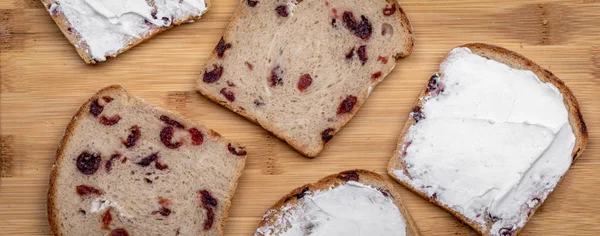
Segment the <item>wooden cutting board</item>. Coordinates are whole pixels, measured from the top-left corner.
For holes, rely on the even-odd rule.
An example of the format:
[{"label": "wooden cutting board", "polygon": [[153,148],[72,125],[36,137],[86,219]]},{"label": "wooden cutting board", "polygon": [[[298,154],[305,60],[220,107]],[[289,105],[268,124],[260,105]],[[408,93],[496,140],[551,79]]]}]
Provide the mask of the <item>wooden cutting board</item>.
[{"label": "wooden cutting board", "polygon": [[[70,118],[81,104],[98,89],[111,84],[122,84],[132,93],[154,104],[179,112],[216,130],[228,138],[246,144],[249,153],[248,161],[236,193],[225,229],[226,235],[251,235],[264,211],[284,194],[305,183],[315,181],[326,175],[353,168],[363,168],[385,174],[385,167],[395,147],[398,136],[416,97],[447,51],[455,46],[471,42],[482,42],[496,44],[523,54],[552,71],[572,89],[578,99],[589,130],[588,148],[523,231],[521,235],[600,235],[600,101],[600,0],[552,1],[401,0],[402,5],[412,21],[417,40],[413,56],[398,61],[396,69],[375,90],[365,105],[354,118],[328,145],[318,158],[311,160],[304,158],[272,135],[231,112],[205,99],[193,90],[193,84],[205,60],[220,38],[239,0],[213,0],[214,8],[198,22],[174,28],[116,58],[95,66],[86,65],[63,36],[38,0],[0,0],[0,79],[0,130],[1,134],[0,235],[49,235],[50,231],[46,218],[46,193],[49,173],[57,144]],[[402,197],[424,235],[474,235],[473,231],[445,212],[396,184],[402,190]]]}]

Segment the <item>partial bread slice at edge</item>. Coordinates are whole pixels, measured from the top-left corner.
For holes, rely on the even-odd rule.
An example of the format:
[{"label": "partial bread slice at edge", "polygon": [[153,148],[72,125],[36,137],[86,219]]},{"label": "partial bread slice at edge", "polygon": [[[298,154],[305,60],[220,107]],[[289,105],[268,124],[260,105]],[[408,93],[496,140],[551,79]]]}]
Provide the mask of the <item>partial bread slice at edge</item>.
[{"label": "partial bread slice at edge", "polygon": [[[406,236],[419,236],[420,233],[412,217],[402,202],[399,191],[396,188],[391,182],[386,180],[380,175],[371,171],[358,169],[341,172],[337,174],[333,174],[320,179],[318,182],[304,185],[293,190],[276,202],[273,206],[268,209],[258,225],[258,228],[272,224],[276,219],[274,218],[283,206],[290,204],[297,204],[299,199],[303,197],[305,192],[325,191],[343,184],[350,180],[374,187],[380,190],[391,194],[391,197],[404,219],[406,224]],[[273,214],[266,214],[270,212]]]},{"label": "partial bread slice at edge", "polygon": [[[104,97],[113,95],[122,96],[128,99],[127,103],[134,103],[139,106],[147,106],[154,112],[165,115],[188,127],[193,127],[199,129],[203,134],[204,146],[208,140],[218,144],[222,144],[230,151],[226,154],[234,158],[237,158],[234,171],[232,170],[233,176],[231,176],[232,181],[229,182],[228,191],[225,195],[224,201],[219,201],[219,208],[223,207],[222,213],[216,216],[212,225],[212,229],[217,229],[218,235],[223,235],[223,229],[226,218],[227,219],[232,200],[247,159],[244,147],[238,143],[225,139],[217,132],[184,116],[172,112],[157,106],[150,104],[138,97],[130,95],[121,85],[112,85],[99,90],[83,104],[79,108],[67,126],[64,134],[59,143],[56,153],[56,157],[50,174],[49,187],[47,197],[47,214],[50,227],[52,232],[56,235],[62,235],[60,228],[61,220],[59,216],[58,203],[62,200],[57,198],[57,189],[59,174],[59,166],[69,164],[66,150],[68,146],[78,144],[71,144],[73,134],[76,128],[85,116],[90,116],[90,104],[94,101]],[[100,173],[104,167],[104,162],[100,162],[102,163],[96,174]],[[134,162],[131,158],[127,163]],[[201,221],[198,225],[202,225]]]},{"label": "partial bread slice at edge", "polygon": [[[569,122],[573,129],[576,139],[572,154],[573,160],[572,165],[581,154],[586,146],[588,135],[587,128],[583,119],[578,102],[569,88],[557,77],[551,72],[545,69],[523,56],[507,49],[492,45],[480,43],[472,43],[459,46],[469,48],[474,54],[503,63],[513,68],[532,71],[542,82],[548,82],[553,84],[561,92],[569,117]],[[446,206],[437,200],[429,197],[413,187],[408,183],[403,181],[396,177],[393,171],[405,168],[403,161],[398,154],[402,149],[405,137],[410,127],[416,123],[416,119],[410,114],[399,137],[397,148],[392,156],[388,165],[388,175],[404,186],[425,199],[450,213],[468,225],[480,234],[484,235],[488,235],[484,229],[480,228],[479,224],[470,220],[462,215],[458,212]],[[422,98],[428,95],[427,86],[424,87],[413,107],[422,106]],[[535,212],[542,204],[538,204],[531,212],[527,220],[528,221]],[[517,235],[523,227],[519,227],[512,234]],[[442,61],[446,61],[446,56]]]},{"label": "partial bread slice at edge", "polygon": [[[74,48],[79,55],[85,62],[87,64],[95,64],[99,62],[93,58],[92,59],[91,53],[86,52],[87,44],[80,43],[82,39],[77,31],[71,27],[71,25],[63,14],[50,14],[50,15],[65,37]],[[107,61],[110,58],[115,57],[144,42],[153,38],[159,34],[173,27],[198,20],[202,17],[201,16],[189,15],[182,20],[173,21],[170,26],[157,28],[144,37],[137,39],[133,39],[126,45],[111,56],[106,56]],[[50,6],[57,0],[40,0],[48,12],[50,11]],[[206,6],[206,10],[202,15],[206,14],[211,9],[211,0],[205,0]],[[81,47],[85,45],[86,47]]]}]

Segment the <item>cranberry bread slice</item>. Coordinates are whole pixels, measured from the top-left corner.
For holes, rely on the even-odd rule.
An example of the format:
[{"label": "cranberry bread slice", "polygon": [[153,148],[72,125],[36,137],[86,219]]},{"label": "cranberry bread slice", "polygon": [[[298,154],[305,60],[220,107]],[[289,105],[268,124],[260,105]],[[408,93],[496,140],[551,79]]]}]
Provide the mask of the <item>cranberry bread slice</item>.
[{"label": "cranberry bread slice", "polygon": [[263,0],[259,1],[241,0],[234,16],[224,35],[209,58],[197,82],[197,90],[203,95],[261,126],[285,141],[298,151],[308,157],[315,157],[321,152],[324,145],[350,120],[365,101],[375,86],[389,74],[395,66],[395,59],[411,55],[414,41],[411,26],[406,15],[398,3],[392,0],[375,0],[366,4],[361,0]]},{"label": "cranberry bread slice", "polygon": [[114,85],[99,91],[81,107],[68,126],[58,149],[56,160],[51,173],[47,207],[50,226],[54,235],[222,235],[224,221],[227,216],[231,201],[246,160],[244,148],[221,137],[218,133],[179,115],[148,104],[139,98],[130,96],[122,86]]},{"label": "cranberry bread slice", "polygon": [[587,141],[587,130],[576,100],[569,88],[553,74],[521,55],[500,47],[483,44],[468,44],[451,50],[441,65],[440,72],[432,77],[418,99],[401,134],[397,148],[388,166],[388,174],[406,187],[451,213],[483,235],[516,235],[545,200],[584,149]]},{"label": "cranberry bread slice", "polygon": [[65,36],[86,63],[91,64],[104,61],[109,57],[114,57],[174,26],[197,20],[210,8],[210,0],[95,0],[41,0],[47,10]]},{"label": "cranberry bread slice", "polygon": [[295,235],[373,235],[416,236],[420,235],[415,223],[403,204],[399,194],[392,184],[374,172],[363,170],[351,170],[328,176],[313,184],[308,184],[298,188],[282,198],[265,213],[254,236]]}]

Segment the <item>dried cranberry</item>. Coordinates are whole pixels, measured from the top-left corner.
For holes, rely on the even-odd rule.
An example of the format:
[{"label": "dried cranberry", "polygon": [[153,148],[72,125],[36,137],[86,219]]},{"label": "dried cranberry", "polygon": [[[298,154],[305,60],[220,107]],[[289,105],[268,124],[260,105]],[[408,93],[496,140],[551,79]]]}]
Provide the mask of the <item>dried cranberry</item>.
[{"label": "dried cranberry", "polygon": [[501,228],[499,231],[499,235],[504,236],[508,236],[512,235],[512,234],[514,231],[512,227],[510,228],[504,227],[506,228]]},{"label": "dried cranberry", "polygon": [[259,2],[260,1],[254,0],[247,0],[247,5],[251,7],[255,7]]},{"label": "dried cranberry", "polygon": [[381,61],[383,65],[384,64],[387,64],[388,62],[388,57],[385,57],[379,56],[377,60],[377,61]]},{"label": "dried cranberry", "polygon": [[287,6],[283,5],[279,5],[281,6],[277,6],[275,10],[276,10],[277,14],[282,17],[287,17],[289,14]]},{"label": "dried cranberry", "polygon": [[370,37],[372,33],[372,26],[368,19],[363,15],[361,15],[361,19],[360,23],[358,23],[352,12],[346,11],[342,14],[342,18],[346,27],[358,37],[364,40],[368,40]]},{"label": "dried cranberry", "polygon": [[359,174],[355,171],[347,171],[340,173],[338,176],[339,179],[346,181],[358,181],[359,179]]},{"label": "dried cranberry", "polygon": [[425,119],[425,115],[423,114],[422,109],[420,106],[415,106],[412,112],[411,113],[412,118],[418,123],[420,121],[424,119]]},{"label": "dried cranberry", "polygon": [[203,135],[197,128],[193,128],[189,130],[190,136],[191,134],[192,145],[196,145],[197,146],[202,144],[203,142]]},{"label": "dried cranberry", "polygon": [[173,143],[171,142],[173,137],[174,131],[173,127],[169,126],[165,127],[164,127],[160,133],[160,138],[162,143],[167,147],[171,149],[175,149],[179,148],[182,144],[181,142],[177,142]]},{"label": "dried cranberry", "polygon": [[379,188],[378,189],[382,194],[384,197],[387,197],[391,195],[389,191],[390,190]]},{"label": "dried cranberry", "polygon": [[228,101],[233,102],[235,101],[235,94],[234,92],[229,90],[226,88],[222,88],[220,91],[220,92]]},{"label": "dried cranberry", "polygon": [[262,97],[259,101],[259,99],[255,99],[253,102],[255,106],[260,107],[266,105],[262,99]]},{"label": "dried cranberry", "polygon": [[365,45],[363,45],[359,47],[357,51],[359,58],[359,59],[362,63],[364,65],[368,59],[367,50],[367,46]]},{"label": "dried cranberry", "polygon": [[354,47],[350,49],[350,51],[345,54],[346,59],[352,59],[354,55],[355,47]]},{"label": "dried cranberry", "polygon": [[102,218],[102,229],[109,229],[109,226],[112,220],[112,217],[110,212],[111,210],[111,208],[108,208],[108,209],[104,214]]},{"label": "dried cranberry", "polygon": [[103,96],[102,99],[107,103],[109,103],[114,100],[112,97],[108,96]]},{"label": "dried cranberry", "polygon": [[181,122],[176,121],[165,115],[161,115],[160,118],[160,120],[169,125],[172,126],[177,127],[175,128],[185,129],[185,126],[180,123]]},{"label": "dried cranberry", "polygon": [[203,79],[204,82],[207,83],[213,83],[219,80],[223,73],[223,66],[221,66],[213,65],[213,70],[209,71],[208,70],[204,72]]},{"label": "dried cranberry", "polygon": [[215,215],[213,209],[214,208],[209,207],[205,207],[205,208],[207,212],[207,217],[204,222],[203,227],[204,230],[208,230],[211,229],[213,224]]},{"label": "dried cranberry", "polygon": [[250,63],[246,61],[245,64],[250,70],[253,70],[253,64]]},{"label": "dried cranberry", "polygon": [[230,87],[236,87],[236,85],[232,82],[228,80],[227,82],[226,80],[227,85]]},{"label": "dried cranberry", "polygon": [[95,117],[96,117],[102,113],[104,106],[103,106],[99,104],[97,99],[90,103],[90,113]]},{"label": "dried cranberry", "polygon": [[346,27],[351,31],[355,31],[357,27],[357,23],[355,18],[352,12],[346,11],[345,11],[342,16],[342,18]]},{"label": "dried cranberry", "polygon": [[107,126],[111,126],[116,124],[120,121],[121,117],[119,115],[115,115],[113,116],[108,118],[105,116],[101,116],[99,120],[100,123]]},{"label": "dried cranberry", "polygon": [[130,133],[127,138],[127,139],[122,141],[126,148],[130,148],[133,147],[141,136],[141,131],[139,127],[140,126],[135,125],[130,128]]},{"label": "dried cranberry", "polygon": [[116,153],[112,155],[111,156],[107,162],[105,164],[105,168],[108,174],[112,169],[113,161],[121,158],[121,154],[120,153]]},{"label": "dried cranberry", "polygon": [[87,152],[84,151],[78,156],[76,164],[78,169],[82,174],[87,175],[91,175],[95,173],[98,169],[100,165],[101,159],[101,158],[100,154],[91,154]]},{"label": "dried cranberry", "polygon": [[337,112],[338,116],[339,114],[350,113],[357,102],[357,97],[355,96],[349,95],[348,97],[343,100],[340,104],[338,108]]},{"label": "dried cranberry", "polygon": [[435,96],[436,95],[437,95],[444,91],[444,86],[439,80],[439,76],[438,74],[434,74],[430,79],[427,86],[427,92],[428,92]]},{"label": "dried cranberry", "polygon": [[155,160],[155,168],[159,170],[163,170],[168,169],[168,165],[160,162],[157,160],[159,159]]},{"label": "dried cranberry", "polygon": [[283,84],[282,75],[282,71],[280,67],[281,66],[276,66],[276,67],[272,69],[270,77],[270,85],[271,87],[275,87],[277,85],[281,85]]},{"label": "dried cranberry", "polygon": [[214,213],[213,208],[217,206],[218,202],[216,198],[214,198],[210,192],[206,190],[200,190],[198,193],[200,194],[200,198],[202,206],[206,209],[207,213],[207,217],[204,222],[204,230],[208,230],[212,227],[214,219]]},{"label": "dried cranberry", "polygon": [[199,192],[201,196],[201,199],[203,206],[208,207],[208,206],[212,207],[216,207],[218,203],[217,199],[213,197],[211,193],[209,191],[205,190],[200,190]]},{"label": "dried cranberry", "polygon": [[335,130],[333,128],[329,128],[325,130],[324,130],[321,135],[322,135],[322,139],[324,142],[325,143],[329,142],[333,137],[333,134]]},{"label": "dried cranberry", "polygon": [[234,147],[230,142],[227,147],[230,153],[231,153],[238,156],[243,156],[247,154],[247,153],[243,148],[239,147]]},{"label": "dried cranberry", "polygon": [[161,214],[163,216],[168,216],[170,215],[172,211],[168,208],[164,207],[160,207],[158,211],[153,211],[152,213],[153,215],[157,214]]},{"label": "dried cranberry", "polygon": [[298,199],[300,199],[304,197],[308,191],[309,189],[308,185],[307,187],[304,187],[301,191],[300,193],[293,195]]},{"label": "dried cranberry", "polygon": [[129,236],[128,232],[124,229],[122,228],[117,228],[119,229],[115,229],[111,231],[110,236]]},{"label": "dried cranberry", "polygon": [[390,16],[396,12],[396,8],[395,4],[392,4],[388,9],[387,7],[383,9],[383,14],[386,16]]},{"label": "dried cranberry", "polygon": [[83,196],[92,195],[90,194],[100,195],[103,193],[102,191],[93,187],[86,185],[80,185],[76,186],[76,191],[78,195]]},{"label": "dried cranberry", "polygon": [[232,47],[231,43],[225,43],[224,38],[223,40],[223,36],[217,45],[215,49],[219,58],[223,58],[224,56],[225,51],[230,48]]},{"label": "dried cranberry", "polygon": [[312,84],[312,79],[310,75],[309,74],[305,74],[300,76],[297,86],[300,91],[303,92]]},{"label": "dried cranberry", "polygon": [[356,28],[355,32],[354,33],[356,36],[364,40],[368,40],[370,37],[372,33],[372,26],[371,24],[365,16],[361,16],[361,21]]},{"label": "dried cranberry", "polygon": [[372,74],[371,78],[374,80],[375,80],[381,77],[382,76],[382,72],[380,71],[377,72]]},{"label": "dried cranberry", "polygon": [[143,167],[147,167],[148,166],[159,157],[158,154],[158,152],[154,153],[153,153],[146,157],[140,160],[137,164]]}]

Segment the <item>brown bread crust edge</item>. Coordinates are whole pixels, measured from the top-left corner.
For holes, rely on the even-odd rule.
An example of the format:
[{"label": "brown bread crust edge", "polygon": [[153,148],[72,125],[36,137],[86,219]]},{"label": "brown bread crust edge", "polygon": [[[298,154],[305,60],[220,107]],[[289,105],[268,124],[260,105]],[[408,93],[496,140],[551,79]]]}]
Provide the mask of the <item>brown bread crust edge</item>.
[{"label": "brown bread crust edge", "polygon": [[[557,77],[551,72],[543,68],[534,62],[520,54],[498,46],[480,43],[472,43],[459,46],[469,48],[472,52],[483,57],[503,63],[517,69],[529,70],[536,74],[539,79],[543,82],[549,82],[556,86],[563,96],[563,101],[567,108],[569,116],[569,122],[573,129],[576,139],[572,154],[572,165],[585,149],[588,137],[588,131],[582,116],[579,105],[575,97],[569,88]],[[405,136],[411,126],[416,123],[415,119],[410,115],[400,135],[397,147],[388,165],[388,174],[399,183],[430,202],[447,211],[479,233],[483,235],[489,235],[488,229],[483,229],[477,223],[470,220],[459,213],[436,200],[429,197],[425,194],[414,188],[409,184],[397,178],[393,172],[396,170],[405,170],[405,165],[403,159],[398,153],[401,151]],[[428,95],[425,85],[413,107],[421,106],[421,98]],[[536,211],[543,203],[537,205],[531,212],[525,224],[529,221]],[[512,234],[516,235],[521,231],[523,227],[519,227]],[[446,56],[442,61],[446,60]],[[551,191],[548,196],[553,192]]]},{"label": "brown bread crust edge", "polygon": [[[293,190],[279,200],[271,207],[267,211],[273,211],[280,212],[280,208],[288,204],[295,204],[299,201],[297,195],[307,190],[312,192],[319,191],[324,191],[343,184],[348,181],[345,180],[350,175],[358,175],[358,180],[357,182],[374,187],[382,191],[386,191],[391,194],[395,204],[398,208],[406,221],[406,230],[407,236],[419,236],[420,234],[418,229],[413,219],[404,205],[401,199],[399,192],[390,181],[386,181],[383,177],[376,173],[366,170],[356,169],[340,172],[340,173],[327,176],[313,184],[307,184]],[[274,218],[263,218],[259,223],[258,228],[267,225],[275,220]],[[274,216],[275,214],[269,215]]]},{"label": "brown bread crust edge", "polygon": [[[196,91],[215,103],[219,104],[238,114],[253,123],[262,127],[266,130],[280,139],[286,142],[296,151],[309,158],[315,158],[323,149],[325,145],[323,142],[316,150],[309,150],[296,140],[283,133],[273,132],[274,128],[271,124],[259,122],[257,118],[253,116],[244,110],[224,100],[211,95],[208,91],[202,90],[198,84],[202,81],[201,75],[206,71],[203,68],[196,83]],[[403,26],[405,38],[403,39],[408,46],[402,51],[393,57],[397,59],[409,56],[413,52],[415,38],[413,33],[413,29],[408,17],[400,5],[396,0],[385,0],[389,3],[395,4],[398,10],[393,14]],[[366,87],[362,93],[357,96],[358,98],[353,110],[350,114],[341,118],[339,122],[332,126],[334,130],[331,134],[333,136],[358,112],[369,95],[368,90]],[[223,36],[223,40],[227,41],[230,35],[233,31],[232,27],[247,10],[245,4],[246,0],[240,0],[232,19]],[[214,49],[206,61],[212,61],[216,56],[217,52]],[[381,79],[373,87],[384,80],[388,73],[382,75]]]},{"label": "brown bread crust edge", "polygon": [[[120,85],[113,85],[103,88],[98,91],[81,106],[77,111],[66,128],[65,133],[59,143],[56,153],[56,158],[51,171],[49,183],[49,187],[47,197],[47,215],[49,224],[53,235],[59,236],[63,235],[59,226],[61,224],[56,207],[56,202],[60,200],[56,198],[56,181],[58,177],[58,170],[57,166],[62,164],[65,154],[65,147],[68,146],[74,129],[79,123],[79,119],[83,116],[89,113],[90,103],[108,93],[117,93],[126,94],[129,99],[141,99],[137,97],[129,96],[128,92]],[[241,175],[244,168],[247,156],[238,156],[243,159],[242,165],[237,166],[235,179],[232,183],[231,189],[226,200],[227,205],[218,221],[218,229],[219,235],[223,235],[223,228],[231,206],[231,202],[239,181]],[[183,116],[174,113],[159,107],[148,104],[144,101],[148,106],[152,106],[161,112],[175,118],[185,124],[193,124],[197,127],[202,127],[211,130]],[[210,138],[218,140],[220,142],[230,142],[234,147],[245,148],[238,143],[229,141],[219,135],[211,135]]]}]

